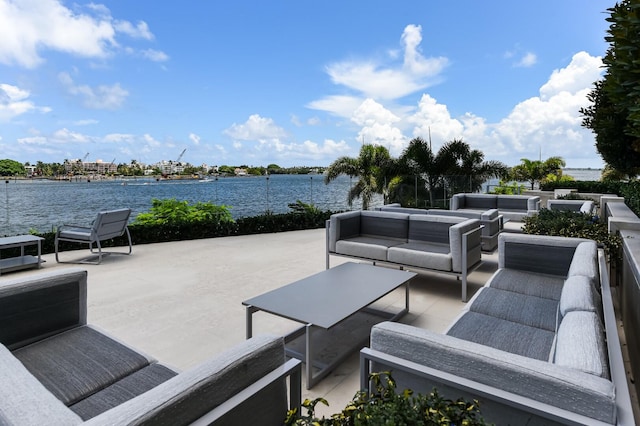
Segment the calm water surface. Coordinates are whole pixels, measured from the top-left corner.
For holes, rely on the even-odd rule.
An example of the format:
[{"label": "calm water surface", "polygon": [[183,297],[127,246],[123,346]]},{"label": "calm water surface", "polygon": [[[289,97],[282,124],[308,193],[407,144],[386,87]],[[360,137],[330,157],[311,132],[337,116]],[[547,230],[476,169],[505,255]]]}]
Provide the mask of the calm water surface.
[{"label": "calm water surface", "polygon": [[[14,235],[27,233],[31,228],[44,233],[63,224],[87,224],[94,219],[97,211],[128,207],[133,210],[133,216],[150,209],[153,198],[163,199],[170,198],[192,202],[210,202],[230,206],[234,218],[259,215],[268,210],[275,213],[289,212],[288,204],[298,200],[315,205],[322,210],[345,210],[349,208],[346,200],[349,187],[354,182],[347,177],[341,177],[326,186],[321,175],[273,175],[268,178],[264,177],[234,177],[208,181],[188,180],[156,180],[152,178],[74,182],[39,180],[10,180],[6,183],[2,181],[0,189],[0,235]],[[372,205],[382,204],[381,198],[377,197]],[[360,203],[354,203],[353,208],[360,208]]]}]

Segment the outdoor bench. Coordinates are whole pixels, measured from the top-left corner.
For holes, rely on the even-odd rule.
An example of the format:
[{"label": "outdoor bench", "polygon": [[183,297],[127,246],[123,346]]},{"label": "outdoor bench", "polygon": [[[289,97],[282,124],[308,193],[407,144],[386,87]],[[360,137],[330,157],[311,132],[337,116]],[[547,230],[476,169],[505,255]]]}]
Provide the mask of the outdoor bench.
[{"label": "outdoor bench", "polygon": [[460,193],[454,195],[451,199],[450,206],[450,210],[484,212],[490,209],[497,209],[499,213],[506,220],[521,222],[525,217],[535,215],[540,209],[540,196],[514,195],[489,194],[471,193]]},{"label": "outdoor bench", "polygon": [[[244,424],[282,425],[289,408],[300,406],[301,378],[300,361],[294,360],[286,361],[283,338],[263,335],[252,338],[184,372],[180,372],[125,344],[86,322],[87,312],[87,271],[72,268],[61,271],[27,276],[20,279],[3,281],[0,287],[0,425],[56,425],[205,424],[227,425]],[[287,376],[290,389],[287,393]]]},{"label": "outdoor bench", "polygon": [[422,269],[434,272],[454,275],[462,281],[462,300],[467,301],[467,275],[481,263],[481,228],[479,220],[444,216],[360,210],[332,215],[326,223],[326,269],[330,267],[330,255],[341,256],[360,259],[375,263],[383,263],[410,269]]},{"label": "outdoor bench", "polygon": [[372,327],[370,347],[361,351],[361,386],[366,389],[370,371],[391,371],[400,391],[409,387],[416,392],[428,392],[435,387],[446,398],[478,399],[484,420],[498,424],[607,424],[634,425],[633,413],[609,284],[606,260],[594,241],[585,239],[502,233],[499,238],[499,268],[480,291],[475,294],[462,312],[443,335],[409,325],[385,322]]}]

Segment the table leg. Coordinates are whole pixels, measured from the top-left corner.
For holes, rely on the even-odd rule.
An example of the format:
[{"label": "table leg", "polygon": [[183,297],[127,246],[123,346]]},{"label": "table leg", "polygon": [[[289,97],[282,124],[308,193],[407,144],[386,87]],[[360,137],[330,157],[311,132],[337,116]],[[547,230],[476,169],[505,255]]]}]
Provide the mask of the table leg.
[{"label": "table leg", "polygon": [[311,387],[315,384],[313,378],[313,369],[312,365],[313,361],[312,350],[311,334],[312,330],[312,324],[307,324],[305,328],[306,346],[306,362],[305,364],[307,380],[307,389],[311,389]]},{"label": "table leg", "polygon": [[37,268],[40,269],[41,267],[41,240],[39,240],[38,239],[37,244],[38,259]]},{"label": "table leg", "polygon": [[252,317],[253,313],[257,311],[258,309],[253,306],[249,305],[247,305],[246,310],[246,339],[250,339],[252,336]]}]

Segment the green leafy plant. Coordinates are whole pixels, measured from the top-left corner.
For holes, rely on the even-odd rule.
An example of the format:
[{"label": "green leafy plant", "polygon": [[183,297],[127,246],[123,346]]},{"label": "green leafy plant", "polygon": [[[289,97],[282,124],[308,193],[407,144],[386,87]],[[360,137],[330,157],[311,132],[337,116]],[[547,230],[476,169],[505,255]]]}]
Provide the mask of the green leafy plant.
[{"label": "green leafy plant", "polygon": [[195,204],[191,204],[187,201],[180,201],[174,198],[169,199],[153,199],[151,208],[149,212],[138,214],[133,224],[138,225],[176,225],[192,223],[214,222],[221,223],[232,223],[233,219],[229,210],[229,207],[216,205],[211,203],[199,202]]},{"label": "green leafy plant", "polygon": [[612,260],[619,260],[621,255],[622,240],[619,235],[609,233],[606,224],[600,222],[598,217],[593,215],[572,211],[561,211],[542,208],[537,215],[525,218],[524,221],[523,232],[529,234],[562,236],[567,237],[574,237],[592,239],[604,248],[606,255]]},{"label": "green leafy plant", "polygon": [[321,212],[315,205],[311,204],[305,203],[297,199],[296,203],[290,203],[289,202],[288,207],[295,212],[300,213],[309,213],[316,214]]},{"label": "green leafy plant", "polygon": [[490,192],[494,194],[507,195],[521,194],[524,191],[525,187],[524,185],[514,181],[510,182],[506,182],[500,179],[499,184]]},{"label": "green leafy plant", "polygon": [[460,399],[455,401],[444,398],[434,389],[429,395],[414,395],[411,390],[405,390],[401,393],[396,393],[396,384],[389,372],[371,373],[370,379],[374,385],[374,391],[370,394],[365,391],[358,391],[354,398],[341,412],[334,414],[329,418],[318,418],[315,414],[315,409],[318,403],[329,405],[323,397],[304,401],[302,407],[307,414],[299,413],[297,409],[290,410],[284,424],[288,426],[382,426],[463,425],[484,425],[477,400],[470,403]]}]

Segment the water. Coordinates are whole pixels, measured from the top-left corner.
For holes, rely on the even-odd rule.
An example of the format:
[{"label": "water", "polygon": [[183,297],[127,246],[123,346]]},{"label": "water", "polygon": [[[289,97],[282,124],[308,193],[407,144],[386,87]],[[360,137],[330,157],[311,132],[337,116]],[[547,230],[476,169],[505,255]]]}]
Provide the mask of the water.
[{"label": "water", "polygon": [[[259,215],[269,211],[276,213],[291,212],[287,205],[299,200],[325,210],[337,211],[348,210],[347,195],[349,187],[356,182],[343,175],[326,186],[321,175],[273,175],[268,177],[233,177],[207,181],[189,180],[167,180],[157,181],[152,178],[74,182],[39,180],[10,180],[0,184],[5,186],[0,193],[0,235],[15,235],[27,233],[33,229],[39,232],[48,232],[63,224],[87,225],[94,219],[98,211],[127,207],[133,209],[133,217],[150,209],[153,198],[163,199],[174,198],[194,203],[199,201],[227,205],[235,218]],[[381,196],[376,196],[371,205],[376,206],[382,204]],[[352,209],[361,208],[360,200],[353,203]]]}]

